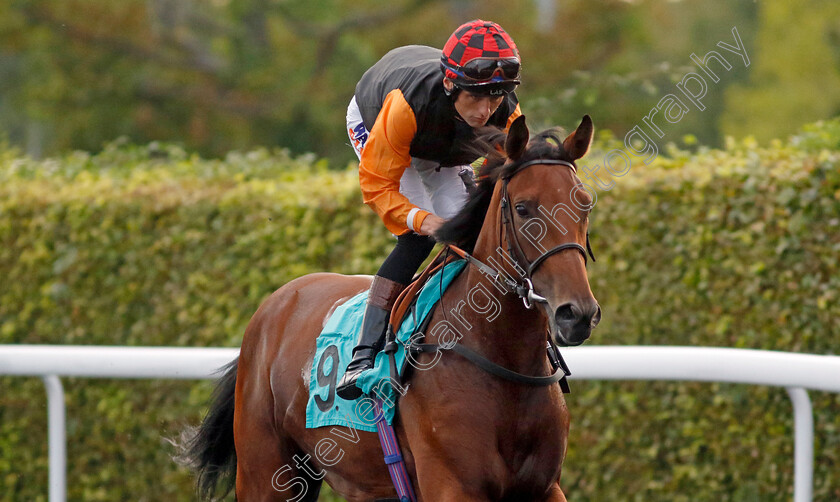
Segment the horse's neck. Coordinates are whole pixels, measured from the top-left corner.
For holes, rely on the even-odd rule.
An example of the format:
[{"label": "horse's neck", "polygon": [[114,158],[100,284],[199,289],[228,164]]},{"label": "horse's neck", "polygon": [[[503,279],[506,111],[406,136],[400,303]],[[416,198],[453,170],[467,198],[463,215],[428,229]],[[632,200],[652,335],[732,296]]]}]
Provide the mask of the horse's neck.
[{"label": "horse's neck", "polygon": [[[510,292],[503,293],[483,274],[475,267],[470,266],[453,284],[449,298],[459,305],[459,312],[462,316],[458,321],[458,328],[466,328],[462,342],[493,360],[514,370],[531,374],[545,363],[546,320],[539,310],[527,310],[520,297]],[[491,263],[496,270],[511,274],[518,281],[518,276],[510,265],[500,239],[502,233],[499,203],[501,196],[500,185],[495,190],[473,252],[474,256],[485,263]]]},{"label": "horse's neck", "polygon": [[536,375],[545,362],[546,327],[544,318],[538,310],[529,310],[525,308],[521,299],[513,293],[502,294],[476,267],[469,267],[450,288],[452,295],[447,298],[447,315],[453,318],[450,321],[462,335],[460,343],[476,350],[495,362],[515,371]]}]

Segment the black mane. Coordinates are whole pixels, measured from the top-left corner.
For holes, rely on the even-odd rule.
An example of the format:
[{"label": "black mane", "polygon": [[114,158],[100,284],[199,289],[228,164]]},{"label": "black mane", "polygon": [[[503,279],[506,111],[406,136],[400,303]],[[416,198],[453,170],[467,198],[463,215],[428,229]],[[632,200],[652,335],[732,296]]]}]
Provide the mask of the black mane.
[{"label": "black mane", "polygon": [[477,157],[484,157],[488,160],[480,169],[475,190],[459,213],[445,223],[435,234],[437,241],[455,245],[471,253],[475,245],[491,200],[496,182],[514,172],[524,163],[538,159],[562,160],[575,164],[563,147],[563,133],[558,127],[541,132],[531,139],[525,152],[518,160],[507,164],[507,157],[500,153],[497,147],[503,147],[506,135],[497,129],[481,132],[477,140],[475,152]]}]

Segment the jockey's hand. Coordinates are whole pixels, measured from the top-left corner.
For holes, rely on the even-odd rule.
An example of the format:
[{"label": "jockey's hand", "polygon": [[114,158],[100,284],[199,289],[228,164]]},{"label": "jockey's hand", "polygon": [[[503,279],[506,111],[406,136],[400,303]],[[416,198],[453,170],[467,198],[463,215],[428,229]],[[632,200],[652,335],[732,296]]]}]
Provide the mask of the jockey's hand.
[{"label": "jockey's hand", "polygon": [[419,233],[426,236],[433,236],[446,220],[443,219],[433,214],[428,214],[423,220]]}]

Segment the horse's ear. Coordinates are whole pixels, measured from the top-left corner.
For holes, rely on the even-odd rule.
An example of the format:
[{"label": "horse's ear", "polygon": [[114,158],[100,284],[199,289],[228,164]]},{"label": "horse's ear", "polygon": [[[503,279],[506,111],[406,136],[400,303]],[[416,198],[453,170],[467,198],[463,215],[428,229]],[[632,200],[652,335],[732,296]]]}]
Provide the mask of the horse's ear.
[{"label": "horse's ear", "polygon": [[515,161],[522,156],[527,146],[529,139],[529,132],[525,122],[525,116],[521,115],[514,120],[509,129],[505,143],[505,152],[508,158]]},{"label": "horse's ear", "polygon": [[594,127],[591,119],[589,115],[584,115],[581,123],[576,130],[565,139],[563,143],[564,150],[568,153],[573,160],[581,158],[588,152],[591,145],[594,131]]}]

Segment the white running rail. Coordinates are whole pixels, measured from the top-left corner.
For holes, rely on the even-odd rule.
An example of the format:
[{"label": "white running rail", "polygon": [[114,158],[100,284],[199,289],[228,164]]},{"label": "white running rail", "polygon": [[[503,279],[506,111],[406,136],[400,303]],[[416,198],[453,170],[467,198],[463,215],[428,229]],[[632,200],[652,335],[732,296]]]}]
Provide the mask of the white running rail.
[{"label": "white running rail", "polygon": [[[563,354],[573,373],[571,379],[588,380],[649,380],[715,382],[786,387],[794,407],[795,453],[794,502],[811,502],[813,481],[813,415],[807,389],[840,393],[840,357],[742,349],[646,346],[593,346],[563,349]],[[209,348],[130,347],[37,345],[0,345],[0,375],[40,377],[45,382],[48,398],[49,430],[49,501],[64,502],[66,498],[66,441],[64,396],[60,376],[111,378],[209,379],[219,377],[216,371],[238,355],[238,349]]]}]

